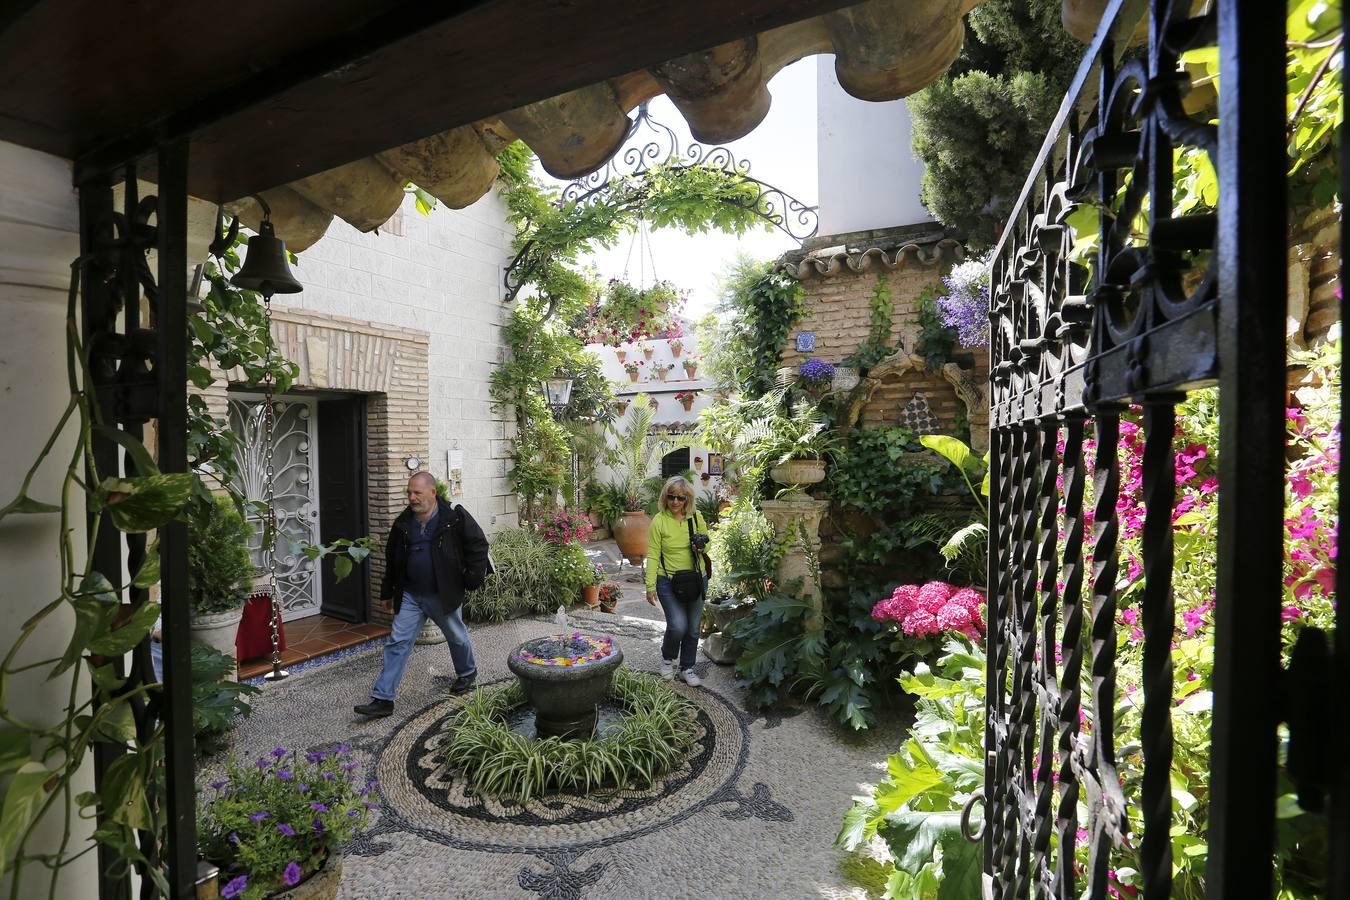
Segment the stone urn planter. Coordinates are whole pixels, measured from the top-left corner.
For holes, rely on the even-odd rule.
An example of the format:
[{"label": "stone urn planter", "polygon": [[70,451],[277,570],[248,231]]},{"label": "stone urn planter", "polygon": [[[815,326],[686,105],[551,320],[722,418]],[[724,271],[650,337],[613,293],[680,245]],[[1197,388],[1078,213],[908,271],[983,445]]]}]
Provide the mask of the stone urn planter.
[{"label": "stone urn planter", "polygon": [[613,526],[614,536],[621,552],[630,563],[640,565],[646,556],[648,545],[648,536],[651,520],[643,510],[625,511]]},{"label": "stone urn planter", "polygon": [[705,604],[702,627],[706,635],[701,645],[706,655],[715,662],[723,665],[734,663],[739,654],[739,649],[726,632],[732,623],[750,614],[754,607],[753,599],[745,598],[723,598],[718,601],[711,601]]},{"label": "stone urn planter", "polygon": [[598,705],[608,693],[615,669],[623,662],[623,651],[610,637],[602,638],[578,632],[529,640],[519,645],[508,658],[508,667],[519,678],[527,700],[535,714],[536,733],[541,737],[589,738],[594,730]]},{"label": "stone urn planter", "polygon": [[802,460],[791,460],[786,463],[772,467],[770,471],[770,476],[775,482],[794,488],[799,488],[823,481],[825,476],[825,461],[820,459],[804,459]]},{"label": "stone urn planter", "polygon": [[224,612],[199,615],[194,613],[190,620],[190,632],[192,640],[204,643],[219,651],[232,657],[236,656],[236,636],[243,612],[242,608]]}]

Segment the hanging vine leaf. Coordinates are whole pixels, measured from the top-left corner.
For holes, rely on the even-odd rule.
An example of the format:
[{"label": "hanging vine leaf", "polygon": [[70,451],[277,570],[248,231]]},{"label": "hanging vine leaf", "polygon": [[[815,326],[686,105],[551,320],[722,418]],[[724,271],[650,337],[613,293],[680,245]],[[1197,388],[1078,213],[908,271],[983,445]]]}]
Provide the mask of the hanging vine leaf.
[{"label": "hanging vine leaf", "polygon": [[160,579],[160,562],[159,543],[157,539],[148,549],[145,557],[132,582],[132,586],[138,588],[148,588],[158,583]]},{"label": "hanging vine leaf", "polygon": [[130,651],[149,633],[159,615],[160,604],[148,602],[139,607],[119,627],[90,641],[89,648],[91,653],[106,656],[117,656]]},{"label": "hanging vine leaf", "polygon": [[75,613],[75,623],[70,641],[59,663],[48,676],[48,680],[58,677],[78,662],[95,636],[104,632],[117,610],[118,600],[115,590],[105,576],[95,570],[81,581],[79,591],[70,599]]},{"label": "hanging vine leaf", "polygon": [[0,775],[19,769],[31,759],[31,739],[28,732],[4,728],[0,730]]},{"label": "hanging vine leaf", "polygon": [[10,514],[38,514],[60,512],[61,508],[55,505],[35,500],[22,493],[0,511],[0,521]]},{"label": "hanging vine leaf", "polygon": [[96,502],[110,513],[115,526],[123,532],[140,533],[159,527],[173,518],[183,507],[191,496],[194,477],[191,473],[171,473],[136,477],[128,479],[106,478],[99,487]]},{"label": "hanging vine leaf", "polygon": [[31,761],[22,765],[13,777],[6,793],[0,820],[0,876],[4,873],[6,864],[14,855],[20,841],[41,808],[50,790],[48,784],[52,773],[41,763]]}]

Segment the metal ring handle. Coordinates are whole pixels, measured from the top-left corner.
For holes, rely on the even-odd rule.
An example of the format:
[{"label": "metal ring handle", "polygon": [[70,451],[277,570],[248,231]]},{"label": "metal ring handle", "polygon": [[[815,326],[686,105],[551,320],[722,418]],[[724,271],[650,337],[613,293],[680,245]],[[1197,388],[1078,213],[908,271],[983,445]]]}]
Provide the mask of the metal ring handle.
[{"label": "metal ring handle", "polygon": [[977,801],[981,806],[985,805],[984,789],[982,785],[974,791],[963,806],[960,819],[960,832],[965,839],[972,843],[980,843],[983,839],[987,822],[982,820],[978,833],[971,833],[970,828],[970,816]]}]

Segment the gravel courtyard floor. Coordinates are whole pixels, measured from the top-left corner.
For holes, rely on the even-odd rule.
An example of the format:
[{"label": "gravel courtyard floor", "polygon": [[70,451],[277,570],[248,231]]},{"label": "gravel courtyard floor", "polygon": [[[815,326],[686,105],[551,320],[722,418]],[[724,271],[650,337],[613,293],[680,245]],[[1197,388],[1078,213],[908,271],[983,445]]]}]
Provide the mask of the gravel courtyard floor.
[{"label": "gravel courtyard floor", "polygon": [[[902,723],[886,723],[857,738],[844,734],[813,709],[782,716],[755,716],[744,711],[729,668],[701,661],[702,688],[676,685],[699,706],[704,735],[687,764],[649,789],[602,797],[551,797],[522,806],[483,802],[437,766],[440,725],[460,703],[448,693],[452,668],[445,644],[417,647],[399,692],[395,714],[387,719],[367,720],[352,713],[352,705],[364,701],[380,667],[381,651],[375,645],[302,669],[254,699],[254,712],[232,732],[231,749],[247,759],[281,745],[306,751],[348,741],[367,775],[380,780],[381,806],[371,829],[347,848],[340,896],[347,898],[730,898],[863,897],[866,893],[846,880],[833,842],[851,797],[883,776],[885,756],[899,747]],[[630,577],[617,615],[573,610],[573,624],[592,633],[613,634],[625,653],[625,664],[639,671],[656,671],[663,625]],[[548,617],[471,627],[482,687],[508,682],[507,655],[519,642],[559,630]]]}]

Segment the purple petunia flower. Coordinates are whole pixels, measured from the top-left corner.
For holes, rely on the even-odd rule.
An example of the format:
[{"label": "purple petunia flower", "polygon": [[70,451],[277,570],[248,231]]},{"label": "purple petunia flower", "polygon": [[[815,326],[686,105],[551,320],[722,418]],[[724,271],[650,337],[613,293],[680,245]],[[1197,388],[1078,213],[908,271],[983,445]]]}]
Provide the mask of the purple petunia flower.
[{"label": "purple petunia flower", "polygon": [[321,773],[321,777],[326,781],[332,781],[335,776],[331,771],[325,771]]},{"label": "purple petunia flower", "polygon": [[256,824],[271,815],[265,811],[259,811],[249,815],[249,819]]},{"label": "purple petunia flower", "polygon": [[349,744],[344,742],[340,744],[336,747],[334,752],[340,755],[348,753],[351,749]]},{"label": "purple petunia flower", "polygon": [[357,764],[353,762],[347,762],[349,763],[344,763],[339,767],[346,771],[351,772],[357,768]]},{"label": "purple petunia flower", "polygon": [[260,758],[254,763],[255,767],[261,769],[266,768],[272,764],[268,760],[264,758]]},{"label": "purple petunia flower", "polygon": [[348,811],[347,816],[350,817],[357,817],[359,814],[359,810],[353,808]]},{"label": "purple petunia flower", "polygon": [[242,894],[247,888],[248,879],[246,875],[241,875],[229,881],[220,891],[222,898],[233,898]]},{"label": "purple petunia flower", "polygon": [[276,826],[278,831],[282,834],[289,837],[296,837],[296,832],[292,827],[285,823],[281,823]]},{"label": "purple petunia flower", "polygon": [[316,812],[327,812],[329,807],[325,804],[311,800],[310,805]]},{"label": "purple petunia flower", "polygon": [[323,751],[314,751],[306,755],[306,758],[309,762],[314,763],[318,762],[326,758],[327,753]]},{"label": "purple petunia flower", "polygon": [[288,751],[284,748],[278,747],[271,751],[271,756],[274,758],[279,759],[285,756]]},{"label": "purple petunia flower", "polygon": [[277,778],[282,781],[289,781],[293,779],[293,775],[289,770],[281,769],[276,774]]},{"label": "purple petunia flower", "polygon": [[322,835],[324,832],[324,826],[320,819],[316,818],[312,822],[313,831],[317,834]]},{"label": "purple petunia flower", "polygon": [[227,782],[223,780],[218,780],[210,783],[210,787],[216,790],[219,790],[227,784]]},{"label": "purple petunia flower", "polygon": [[239,838],[236,832],[232,832],[228,836],[228,840],[232,843],[238,845],[239,843]]},{"label": "purple petunia flower", "polygon": [[283,880],[287,886],[294,886],[301,880],[302,870],[296,861],[290,861],[283,872]]},{"label": "purple petunia flower", "polygon": [[365,805],[366,809],[371,810],[377,809],[378,805],[374,803],[370,802],[366,802]]},{"label": "purple petunia flower", "polygon": [[309,785],[305,784],[297,784],[297,791],[303,794],[309,792]]}]

